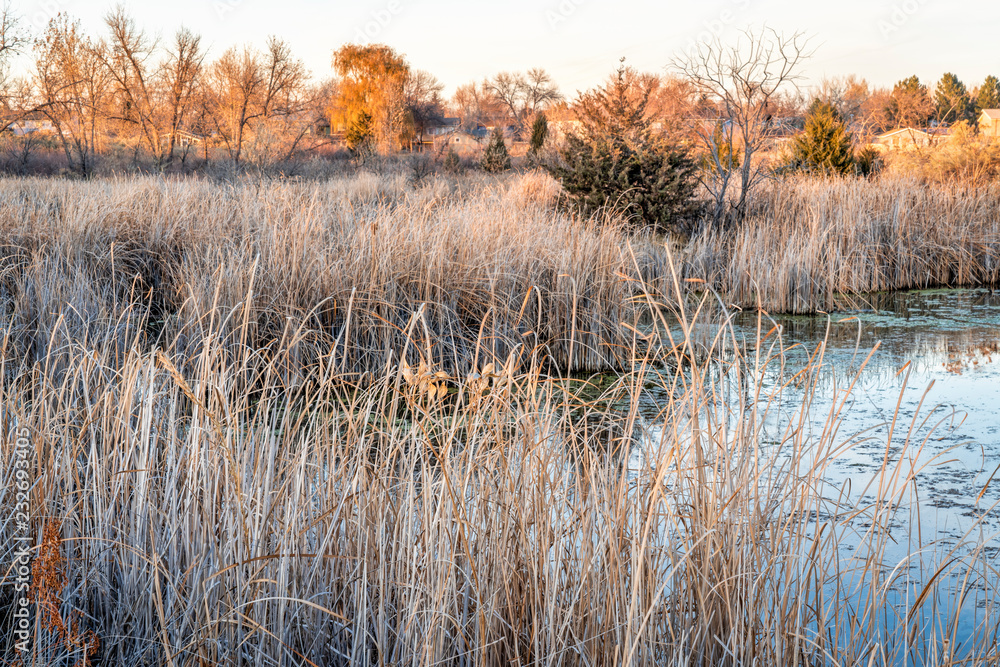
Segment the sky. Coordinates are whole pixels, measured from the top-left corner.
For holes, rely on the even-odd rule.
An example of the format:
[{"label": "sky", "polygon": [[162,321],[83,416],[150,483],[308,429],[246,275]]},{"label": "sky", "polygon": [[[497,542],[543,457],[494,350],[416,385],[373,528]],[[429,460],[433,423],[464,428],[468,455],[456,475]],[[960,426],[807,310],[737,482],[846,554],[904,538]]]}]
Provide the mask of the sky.
[{"label": "sky", "polygon": [[[142,27],[168,40],[182,24],[201,35],[215,57],[233,44],[263,45],[270,34],[285,38],[316,79],[331,77],[331,52],[346,42],[385,43],[404,54],[413,68],[430,71],[444,84],[448,97],[458,85],[506,71],[546,68],[567,97],[601,83],[617,66],[620,57],[641,71],[664,72],[671,61],[699,43],[716,37],[730,44],[748,27],[769,27],[789,35],[799,30],[809,37],[814,54],[803,66],[804,86],[816,85],[825,77],[856,73],[876,85],[888,85],[913,73],[932,85],[945,72],[955,72],[971,89],[990,73],[1000,76],[1000,49],[996,49],[996,34],[1000,24],[1000,6],[993,2],[966,0],[841,0],[834,2],[771,0],[710,0],[706,2],[642,2],[638,0],[508,0],[503,3],[450,0],[364,0],[328,2],[317,0],[126,0],[122,3]],[[91,0],[10,0],[11,8],[36,35],[54,13],[62,11],[79,20],[90,35],[103,34],[102,16],[116,3]]]}]

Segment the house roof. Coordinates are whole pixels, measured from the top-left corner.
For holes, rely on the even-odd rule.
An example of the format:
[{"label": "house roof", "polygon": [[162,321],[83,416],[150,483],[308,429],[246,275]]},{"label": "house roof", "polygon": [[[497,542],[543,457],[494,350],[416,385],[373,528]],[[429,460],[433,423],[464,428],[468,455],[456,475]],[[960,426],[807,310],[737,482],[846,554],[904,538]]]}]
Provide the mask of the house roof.
[{"label": "house roof", "polygon": [[428,125],[432,127],[443,127],[441,128],[454,127],[460,125],[461,119],[456,117],[447,117],[433,120]]},{"label": "house roof", "polygon": [[885,138],[902,133],[906,133],[909,135],[917,135],[915,134],[928,135],[932,133],[928,130],[913,128],[901,128],[894,130],[878,135],[879,138]]},{"label": "house roof", "polygon": [[991,120],[1000,120],[1000,109],[984,109],[982,113],[987,116]]}]

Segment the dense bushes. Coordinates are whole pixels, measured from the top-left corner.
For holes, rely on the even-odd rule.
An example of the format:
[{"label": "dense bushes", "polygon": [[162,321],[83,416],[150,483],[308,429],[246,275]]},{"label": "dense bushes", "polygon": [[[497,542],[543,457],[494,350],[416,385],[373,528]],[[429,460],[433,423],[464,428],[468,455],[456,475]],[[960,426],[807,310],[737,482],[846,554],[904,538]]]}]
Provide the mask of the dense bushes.
[{"label": "dense bushes", "polygon": [[852,143],[852,136],[840,114],[833,105],[816,99],[810,108],[803,132],[795,138],[793,146],[794,159],[799,169],[827,174],[848,174],[854,171],[855,164]]},{"label": "dense bushes", "polygon": [[893,152],[887,156],[890,173],[901,176],[914,176],[926,182],[949,183],[961,183],[976,186],[982,186],[1000,176],[1000,144],[990,138],[977,135],[972,127],[963,120],[953,126],[946,140],[936,146],[919,150]]},{"label": "dense bushes", "polygon": [[557,160],[547,165],[548,171],[561,182],[572,203],[584,213],[607,210],[621,213],[638,226],[650,227],[658,232],[681,231],[695,215],[695,164],[686,151],[670,141],[654,124],[647,112],[650,90],[633,71],[623,66],[605,87],[581,95],[578,108],[583,131],[569,134]]}]

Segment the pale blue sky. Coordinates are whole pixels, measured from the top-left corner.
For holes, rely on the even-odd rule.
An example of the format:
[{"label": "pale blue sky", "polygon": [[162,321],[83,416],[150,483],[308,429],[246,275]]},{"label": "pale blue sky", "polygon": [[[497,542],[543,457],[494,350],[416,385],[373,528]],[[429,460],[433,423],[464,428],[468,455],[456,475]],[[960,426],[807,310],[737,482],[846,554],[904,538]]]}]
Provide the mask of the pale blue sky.
[{"label": "pale blue sky", "polygon": [[[433,72],[445,85],[448,96],[460,84],[507,70],[522,70],[536,65],[548,69],[567,96],[601,82],[615,67],[621,55],[639,69],[661,72],[671,57],[712,32],[720,32],[723,39],[735,39],[740,28],[765,24],[785,32],[801,30],[812,36],[816,55],[803,68],[808,82],[817,83],[825,76],[855,73],[883,86],[916,72],[925,83],[933,83],[946,71],[955,72],[970,88],[991,73],[1000,76],[1000,51],[996,34],[1000,28],[1000,8],[995,2],[926,0],[812,2],[781,0],[721,0],[655,3],[636,0],[511,0],[501,3],[449,0],[370,0],[327,2],[316,0],[128,0],[124,3],[141,25],[168,38],[182,24],[201,34],[216,56],[232,44],[250,42],[261,46],[270,33],[286,38],[317,79],[329,77],[331,52],[346,41],[384,42],[405,54],[413,67]],[[58,9],[80,19],[89,34],[102,32],[102,16],[114,3],[94,0],[13,0],[12,6],[30,27],[42,25]]]}]

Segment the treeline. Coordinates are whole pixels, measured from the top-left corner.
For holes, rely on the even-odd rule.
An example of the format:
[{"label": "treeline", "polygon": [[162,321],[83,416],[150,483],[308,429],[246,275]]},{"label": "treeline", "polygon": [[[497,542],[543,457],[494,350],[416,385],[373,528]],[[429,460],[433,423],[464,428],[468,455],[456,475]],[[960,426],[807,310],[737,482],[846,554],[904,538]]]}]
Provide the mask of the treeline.
[{"label": "treeline", "polygon": [[[954,73],[945,73],[932,89],[915,75],[900,80],[891,87],[877,87],[856,76],[829,78],[822,82],[815,93],[815,97],[832,105],[854,130],[867,138],[902,127],[922,128],[937,125],[950,125],[960,121],[975,122],[983,110],[1000,108],[1000,83],[996,77],[988,75],[980,86],[969,88]],[[804,96],[802,103],[808,105],[811,100]]]},{"label": "treeline", "polygon": [[[384,45],[346,45],[333,52],[331,77],[314,79],[286,41],[273,36],[262,46],[233,46],[213,60],[199,35],[187,29],[178,30],[170,39],[159,40],[141,27],[121,6],[106,14],[102,35],[86,35],[79,21],[62,12],[51,19],[40,35],[29,34],[7,7],[0,20],[0,129],[5,130],[5,160],[8,170],[28,171],[39,154],[57,152],[65,169],[84,176],[92,174],[100,163],[160,170],[186,169],[214,158],[236,165],[280,164],[346,147],[354,152],[412,150],[423,144],[430,129],[451,117],[448,128],[474,130],[496,125],[518,140],[543,110],[565,102],[547,71],[536,68],[523,73],[503,72],[483,81],[461,86],[451,101],[442,98],[443,85],[430,73],[412,68],[403,55]],[[7,77],[15,58],[27,59],[27,76]]]},{"label": "treeline", "polygon": [[[237,165],[282,165],[315,155],[392,153],[430,146],[434,130],[472,132],[485,142],[487,130],[498,129],[507,141],[527,143],[542,114],[555,121],[578,121],[578,104],[565,98],[547,71],[536,67],[523,72],[504,72],[459,86],[450,100],[443,96],[444,87],[433,74],[410,66],[404,55],[385,45],[345,45],[332,52],[330,77],[313,77],[286,41],[273,36],[263,45],[235,45],[213,59],[199,35],[183,27],[168,38],[157,38],[136,23],[122,6],[108,11],[101,34],[87,35],[78,21],[63,12],[53,17],[39,35],[27,32],[8,8],[0,17],[0,69],[9,74],[16,57],[26,63],[25,75],[0,79],[0,129],[4,130],[2,166],[7,172],[69,172],[87,176],[100,169],[189,170],[213,161]],[[717,117],[723,110],[683,77],[636,73],[636,86],[643,91],[645,114],[661,129],[677,130],[690,117]],[[781,106],[793,97],[769,99],[784,115],[795,111]]]},{"label": "treeline", "polygon": [[102,157],[116,157],[119,161],[161,170],[184,165],[200,149],[207,160],[210,145],[232,162],[289,160],[312,146],[305,138],[312,133],[327,88],[310,82],[306,69],[283,40],[271,37],[261,50],[253,46],[232,47],[210,62],[200,36],[187,29],[178,30],[169,41],[161,42],[139,27],[121,6],[105,15],[106,32],[97,38],[83,33],[79,22],[62,13],[52,18],[41,35],[27,35],[9,12],[3,17],[3,66],[8,67],[15,53],[30,57],[29,76],[3,80],[3,128],[18,137],[15,146],[22,167],[28,167],[32,151],[54,148],[61,153],[69,170],[84,176],[91,174]]}]

